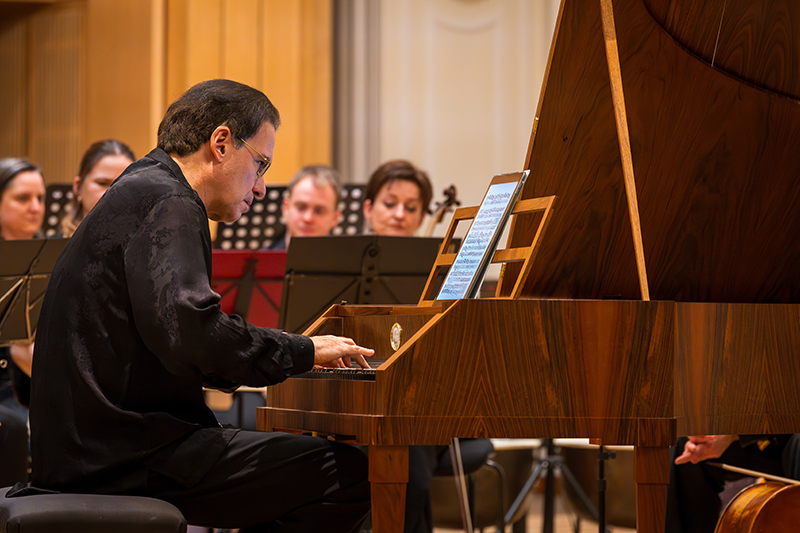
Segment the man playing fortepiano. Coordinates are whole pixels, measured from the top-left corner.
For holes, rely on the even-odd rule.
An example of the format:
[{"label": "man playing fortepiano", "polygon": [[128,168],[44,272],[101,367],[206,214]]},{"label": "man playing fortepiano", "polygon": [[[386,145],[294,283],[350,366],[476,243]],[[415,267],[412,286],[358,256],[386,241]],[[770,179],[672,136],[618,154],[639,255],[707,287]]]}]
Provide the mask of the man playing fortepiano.
[{"label": "man playing fortepiano", "polygon": [[158,148],[129,167],[107,192],[74,234],[55,267],[42,308],[35,350],[31,408],[33,487],[68,492],[147,495],[171,501],[183,512],[189,523],[209,527],[241,528],[245,531],[356,531],[370,507],[366,457],[359,449],[311,437],[222,428],[203,401],[203,385],[231,389],[239,385],[266,386],[318,366],[344,366],[354,357],[362,367],[371,352],[342,337],[306,337],[253,326],[219,311],[219,296],[210,289],[211,243],[207,219],[233,222],[265,191],[263,176],[271,162],[279,113],[262,92],[232,81],[214,80],[197,84],[170,106],[158,130]]}]

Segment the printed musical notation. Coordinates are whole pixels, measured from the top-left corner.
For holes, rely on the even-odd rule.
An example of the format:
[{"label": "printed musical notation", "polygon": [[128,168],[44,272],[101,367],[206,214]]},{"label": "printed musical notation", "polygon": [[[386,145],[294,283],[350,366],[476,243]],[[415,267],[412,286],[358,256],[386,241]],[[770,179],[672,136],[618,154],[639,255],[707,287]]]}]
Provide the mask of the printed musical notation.
[{"label": "printed musical notation", "polygon": [[496,248],[498,240],[518,194],[519,181],[513,181],[502,183],[495,183],[490,186],[484,199],[451,268],[447,275],[437,298],[441,300],[449,300],[475,297],[485,274],[491,256]]}]

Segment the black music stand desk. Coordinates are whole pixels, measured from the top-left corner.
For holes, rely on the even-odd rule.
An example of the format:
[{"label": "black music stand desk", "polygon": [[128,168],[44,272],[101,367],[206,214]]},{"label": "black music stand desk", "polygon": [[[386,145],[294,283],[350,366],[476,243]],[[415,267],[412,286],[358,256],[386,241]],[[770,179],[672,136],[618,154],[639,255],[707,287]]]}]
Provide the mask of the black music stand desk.
[{"label": "black music stand desk", "polygon": [[54,266],[68,239],[36,239],[28,240],[0,241],[0,254],[3,258],[0,268],[0,346],[33,341],[43,298]]},{"label": "black music stand desk", "polygon": [[370,236],[355,236],[297,237],[292,239],[288,250],[280,313],[279,328],[299,334],[330,306],[345,301],[349,304],[414,304],[418,302],[442,242],[441,238]]}]

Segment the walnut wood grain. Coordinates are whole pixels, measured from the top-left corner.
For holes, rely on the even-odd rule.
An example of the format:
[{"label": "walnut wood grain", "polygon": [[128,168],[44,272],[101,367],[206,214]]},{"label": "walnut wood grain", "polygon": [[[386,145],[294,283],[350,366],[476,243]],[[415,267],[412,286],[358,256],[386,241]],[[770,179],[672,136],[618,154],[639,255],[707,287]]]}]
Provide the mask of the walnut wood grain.
[{"label": "walnut wood grain", "polygon": [[[668,416],[673,386],[660,380],[669,362],[666,357],[672,347],[671,303],[622,302],[618,301],[467,300],[458,302],[441,315],[434,318],[423,336],[376,372],[378,385],[387,384],[378,397],[385,414],[403,414],[453,416],[468,412],[474,416],[603,417],[635,418],[641,416]],[[634,384],[643,392],[636,398],[624,398],[618,393]],[[420,381],[422,375],[431,377]]]},{"label": "walnut wood grain", "polygon": [[683,46],[697,56],[715,67],[747,82],[796,99],[800,98],[800,11],[795,0],[756,1],[752,0],[707,0],[700,2],[690,0],[644,1],[659,24]]},{"label": "walnut wood grain", "polygon": [[649,291],[643,247],[637,195],[627,117],[622,81],[612,0],[600,0],[601,10],[601,16],[612,99],[621,161],[630,223],[640,290],[640,296],[642,300],[650,300]]},{"label": "walnut wood grain", "polygon": [[[371,486],[373,503],[372,512],[373,528],[378,531],[384,532],[403,533],[403,528],[405,505],[405,484],[408,480],[408,446],[375,446],[369,448],[369,478]],[[392,502],[394,505],[374,505],[376,499],[380,502]]]},{"label": "walnut wood grain", "polygon": [[[378,368],[374,384],[293,379],[269,389],[270,408],[294,410],[298,418],[305,409],[319,423],[319,412],[369,414],[379,417],[369,443],[444,443],[452,436],[576,436],[602,438],[605,444],[635,444],[639,418],[670,419],[673,400],[671,370],[674,339],[673,302],[502,300],[461,300],[433,317],[397,353]],[[364,346],[381,337],[393,321],[403,322],[403,316],[367,316],[343,319],[343,332]],[[425,316],[413,315],[405,317],[411,323]],[[275,425],[293,428],[284,421]],[[304,423],[295,419],[298,428]]]},{"label": "walnut wood grain", "polygon": [[[800,163],[800,106],[798,102],[725,74],[685,48],[650,13],[664,11],[657,6],[721,6],[722,0],[706,3],[648,0],[649,10],[642,0],[615,0],[613,5],[644,246],[651,300],[790,303],[800,301],[800,245],[800,180],[795,179]],[[524,291],[524,295],[565,298],[640,297],[608,74],[604,54],[599,2],[564,1],[537,115],[538,125],[525,165],[531,172],[521,197],[559,196],[558,212],[544,237]],[[779,0],[767,8],[743,8],[754,21],[737,29],[744,36],[748,27],[759,28],[752,47],[741,45],[730,49],[730,58],[743,53],[742,64],[766,66],[761,56],[783,63],[767,69],[777,80],[798,70],[795,20],[800,4]],[[707,36],[710,32],[704,17],[694,12],[678,17],[684,34]],[[512,241],[535,230],[519,218],[512,231]],[[776,39],[767,52],[755,45],[755,40]],[[780,40],[787,42],[785,55],[781,56]],[[729,0],[727,4],[744,6],[746,2]]]},{"label": "walnut wood grain", "polygon": [[[451,437],[588,437],[604,444],[636,444],[638,531],[663,532],[667,481],[667,447],[677,434],[797,432],[800,428],[800,395],[795,384],[800,368],[800,236],[800,125],[798,39],[800,4],[786,0],[759,2],[744,0],[613,0],[613,19],[629,135],[650,297],[652,302],[602,301],[607,295],[638,299],[640,290],[601,21],[600,1],[562,0],[524,168],[531,170],[521,198],[559,196],[558,216],[551,221],[523,289],[523,296],[565,299],[460,301],[410,325],[415,334],[377,370],[374,386],[359,400],[351,382],[327,385],[320,392],[303,390],[297,378],[278,386],[269,407],[259,411],[259,427],[317,431],[372,445],[379,454],[410,444],[443,444]],[[390,314],[369,308],[354,309],[349,317],[334,313],[336,326],[362,344],[381,344]],[[401,481],[389,480],[372,491],[382,520],[376,531],[402,518]],[[539,215],[520,215],[512,223],[509,247],[524,246],[538,230]],[[512,286],[519,275],[519,262],[505,265],[503,286]],[[311,410],[295,409],[298,401]]]},{"label": "walnut wood grain", "polygon": [[675,369],[676,399],[675,411],[679,434],[774,433],[793,433],[797,431],[800,412],[800,393],[797,386],[797,377],[800,373],[800,308],[796,305],[693,304],[685,304],[678,307],[676,318],[677,339]]},{"label": "walnut wood grain", "polygon": [[734,304],[592,300],[485,299],[456,301],[442,312],[422,315],[417,310],[397,308],[388,313],[367,308],[342,318],[335,308],[328,316],[359,343],[382,337],[391,321],[399,321],[416,331],[403,347],[378,368],[374,383],[293,378],[268,390],[268,408],[259,409],[258,428],[268,430],[310,431],[376,447],[416,444],[447,444],[452,437],[589,437],[604,445],[635,444],[637,451],[638,504],[642,531],[662,531],[668,465],[667,450],[678,434],[791,432],[800,426],[800,397],[794,383],[800,369],[800,305]]}]

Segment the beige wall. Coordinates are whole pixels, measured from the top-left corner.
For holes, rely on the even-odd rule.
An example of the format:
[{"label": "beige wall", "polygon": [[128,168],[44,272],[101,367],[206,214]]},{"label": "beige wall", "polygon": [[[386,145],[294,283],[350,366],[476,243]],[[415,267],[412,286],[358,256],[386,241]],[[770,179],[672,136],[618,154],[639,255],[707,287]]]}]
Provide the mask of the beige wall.
[{"label": "beige wall", "polygon": [[[443,188],[455,183],[462,205],[478,205],[493,175],[522,170],[559,6],[560,0],[337,0],[338,45],[345,52],[338,57],[336,147],[337,162],[347,180],[363,183],[380,162],[395,158],[407,158],[430,173],[436,198],[441,201]],[[449,217],[436,230],[436,235],[445,233]]]},{"label": "beige wall", "polygon": [[75,174],[82,151],[92,141],[113,136],[128,143],[141,156],[155,145],[157,126],[168,103],[193,84],[206,78],[225,77],[253,85],[267,93],[281,112],[284,124],[279,132],[274,164],[268,175],[268,181],[286,182],[298,167],[311,162],[331,163],[332,79],[332,17],[330,0],[85,0],[21,3],[0,1],[0,98],[7,103],[0,111],[0,121],[6,126],[0,133],[0,157],[26,155],[42,166],[47,182],[66,182]]},{"label": "beige wall", "polygon": [[[465,1],[443,0],[382,0],[381,5],[380,160],[398,157],[408,158],[428,171],[434,183],[436,199],[449,183],[456,184],[463,205],[478,205],[493,175],[523,170],[526,154],[559,4],[558,0],[479,0]],[[437,232],[444,233],[446,225]]]}]

